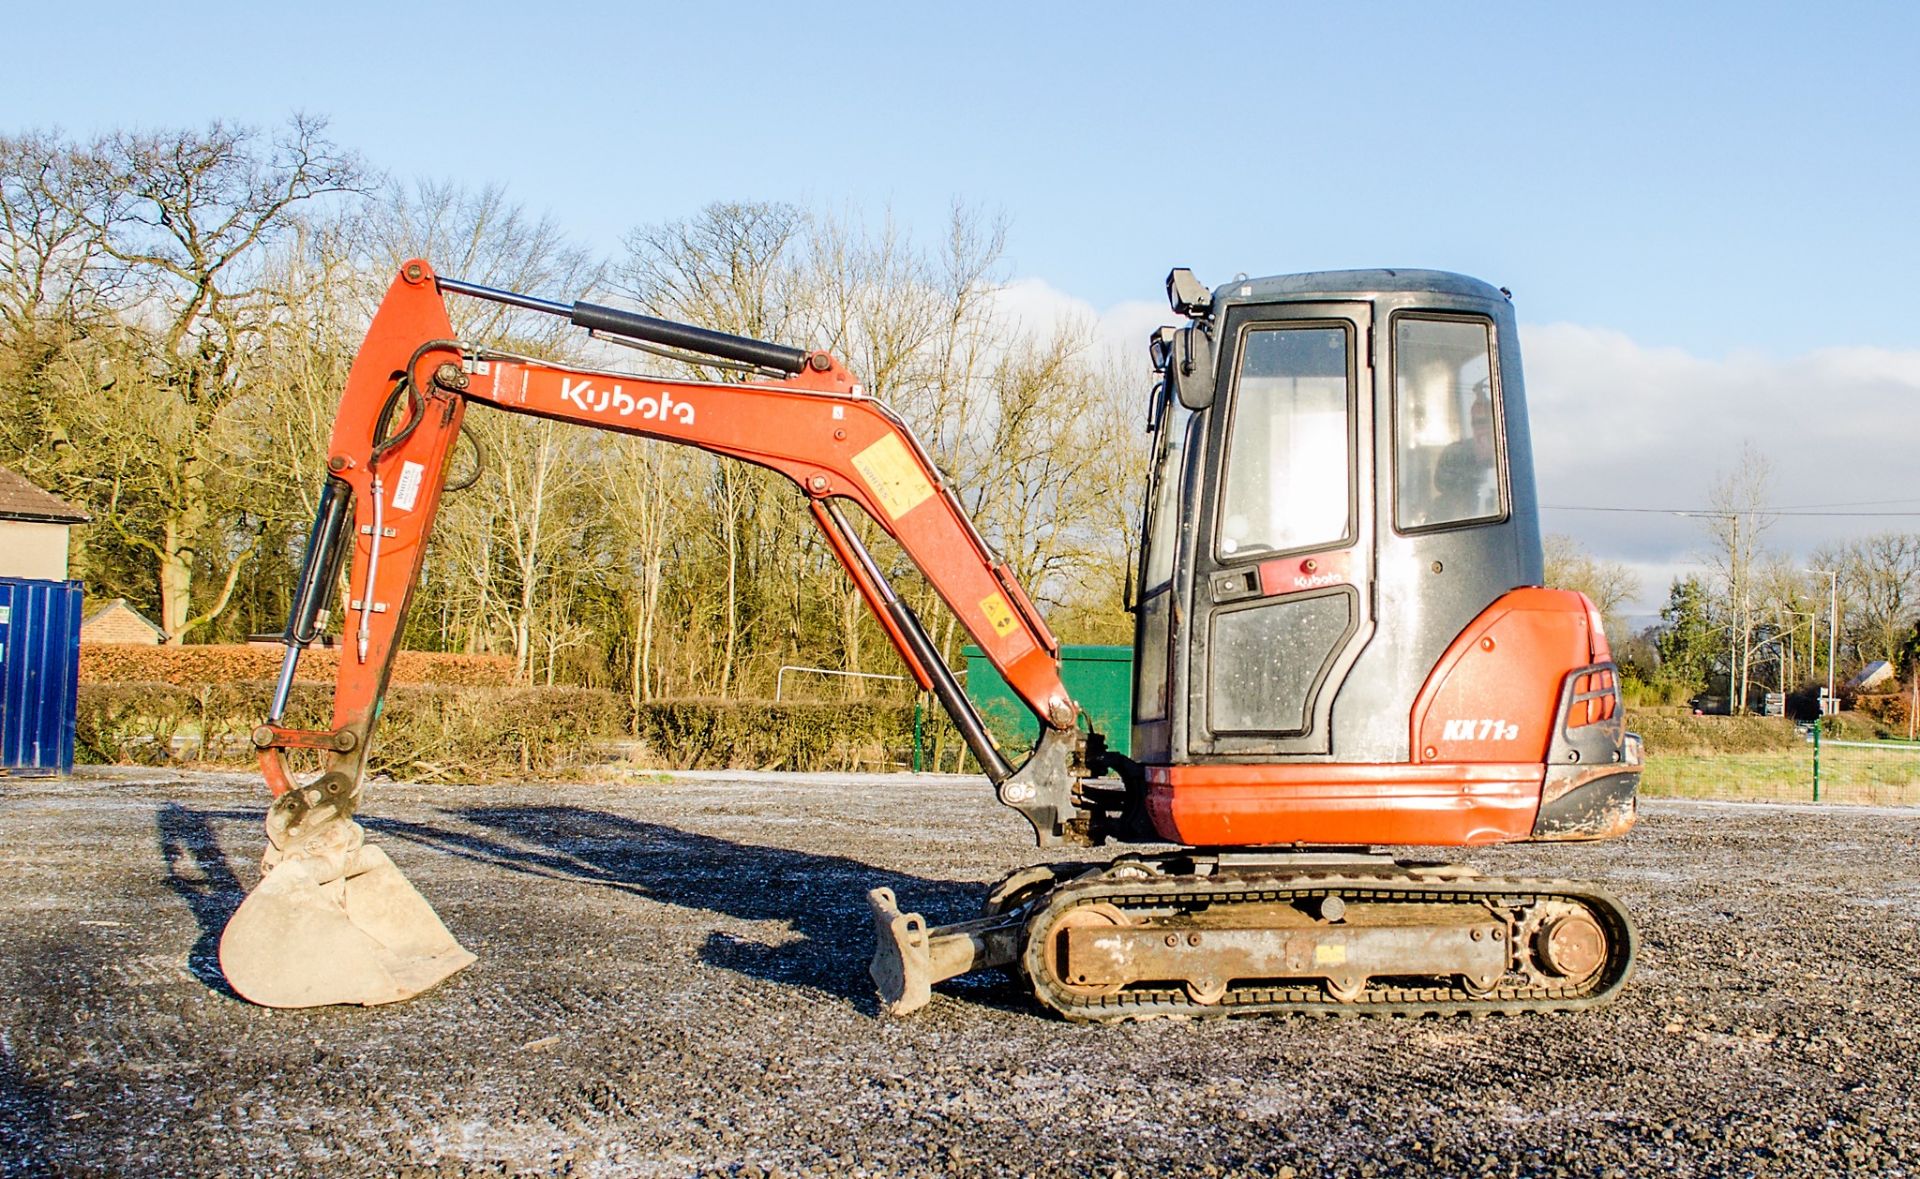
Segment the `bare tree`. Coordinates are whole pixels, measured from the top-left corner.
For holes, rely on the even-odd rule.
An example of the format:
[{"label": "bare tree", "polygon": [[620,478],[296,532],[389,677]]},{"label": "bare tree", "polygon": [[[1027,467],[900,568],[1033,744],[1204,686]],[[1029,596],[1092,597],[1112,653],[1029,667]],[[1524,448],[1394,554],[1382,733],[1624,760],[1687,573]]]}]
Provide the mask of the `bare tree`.
[{"label": "bare tree", "polygon": [[[717,203],[686,220],[633,230],[626,238],[627,259],[617,272],[615,288],[654,314],[755,338],[775,340],[803,339],[801,314],[811,292],[800,279],[796,257],[808,218],[795,207],[776,203]],[[765,475],[722,460],[712,466],[709,481],[712,533],[721,556],[722,616],[722,657],[715,689],[723,698],[732,693],[743,632],[750,621],[743,616],[744,571],[751,566],[768,500]],[[720,379],[736,374],[697,364],[690,371],[701,379]]]},{"label": "bare tree", "polygon": [[[442,182],[376,183],[309,118],[266,133],[219,124],[191,133],[0,136],[0,455],[91,507],[97,520],[75,556],[95,590],[134,597],[176,635],[233,634],[281,608],[318,491],[341,390],[367,321],[400,260],[424,256],[441,273],[566,301],[608,286],[603,263],[494,187],[473,190]],[[923,249],[889,222],[873,226],[776,204],[732,203],[632,234],[613,290],[656,314],[757,337],[832,349],[910,423],[1038,596],[1084,634],[1115,625],[1137,508],[1133,379],[1115,380],[1085,330],[1027,333],[995,312],[1004,224],[957,207],[943,240]],[[636,703],[662,694],[770,689],[776,664],[800,652],[859,670],[885,643],[790,487],[771,474],[686,450],[475,410],[453,464],[463,470],[484,452],[483,482],[445,503],[407,637],[418,645],[513,652],[526,678],[624,683]],[[604,358],[558,319],[451,296],[456,331],[465,339],[563,361]],[[870,522],[854,521],[953,657],[957,624]],[[712,365],[643,361],[635,367],[711,380],[740,379]]]},{"label": "bare tree", "polygon": [[[472,189],[450,181],[417,180],[411,183],[390,180],[381,189],[371,216],[362,224],[359,248],[365,263],[380,276],[376,297],[404,261],[423,258],[442,275],[568,303],[593,291],[605,278],[604,262],[573,242],[549,216],[536,216],[498,184]],[[462,338],[494,343],[510,341],[550,348],[572,334],[565,320],[488,301],[451,297],[447,307]]]},{"label": "bare tree", "polygon": [[[275,135],[216,122],[201,131],[117,132],[80,145],[45,137],[13,144],[7,188],[41,242],[28,255],[66,263],[25,270],[17,254],[10,277],[14,306],[40,310],[71,301],[82,288],[111,321],[71,343],[61,366],[62,388],[74,432],[66,481],[124,544],[149,554],[158,582],[161,625],[176,643],[226,609],[242,566],[254,551],[246,511],[221,501],[237,441],[231,430],[234,406],[246,395],[274,307],[273,294],[261,281],[265,257],[320,197],[361,191],[365,177],[358,160],[331,144],[321,120],[297,115]],[[196,611],[196,578],[224,571],[224,584]]]},{"label": "bare tree", "polygon": [[[437,605],[467,650],[510,650],[522,679],[551,677],[558,658],[585,642],[574,619],[552,605],[557,601],[573,602],[575,579],[584,575],[582,541],[592,513],[584,483],[601,443],[579,427],[535,421],[482,408],[466,419],[471,443],[461,451],[485,456],[479,484],[449,501],[437,530],[436,546],[456,576],[439,580],[426,596],[429,610]],[[566,301],[592,291],[603,278],[603,263],[567,239],[550,218],[534,216],[497,185],[472,190],[452,182],[386,183],[372,215],[360,228],[354,251],[378,280],[368,294],[378,294],[403,261],[419,256],[447,276]],[[566,359],[573,337],[565,320],[482,301],[452,297],[446,301],[459,336],[475,343]]]},{"label": "bare tree", "polygon": [[670,553],[685,540],[686,518],[677,506],[697,461],[681,447],[634,438],[618,438],[602,455],[603,468],[593,483],[610,524],[611,566],[630,579],[623,598],[629,634],[627,672],[629,701],[635,709],[663,693],[665,685],[657,661],[656,635],[661,622]]},{"label": "bare tree", "polygon": [[1723,596],[1726,615],[1732,619],[1733,667],[1731,690],[1734,711],[1745,711],[1753,649],[1753,627],[1755,600],[1754,573],[1764,551],[1761,541],[1774,520],[1768,511],[1772,486],[1771,461],[1749,443],[1743,444],[1740,458],[1732,470],[1722,473],[1708,491],[1711,511],[1700,516],[1709,538],[1708,556]]},{"label": "bare tree", "polygon": [[1814,553],[1814,565],[1838,571],[1837,590],[1841,606],[1843,643],[1860,663],[1882,660],[1896,662],[1920,612],[1920,535],[1885,532],[1824,548]]},{"label": "bare tree", "polygon": [[1599,559],[1573,538],[1562,534],[1548,534],[1543,540],[1545,583],[1551,587],[1575,590],[1585,594],[1599,610],[1609,637],[1625,638],[1627,633],[1620,609],[1640,592],[1640,579],[1623,563]]},{"label": "bare tree", "polygon": [[76,172],[83,162],[71,144],[48,133],[30,133],[18,136],[0,136],[0,322],[14,346],[47,329],[73,325],[97,311],[107,295],[100,287],[108,280],[96,264],[102,245],[85,213],[69,196],[81,186]]}]

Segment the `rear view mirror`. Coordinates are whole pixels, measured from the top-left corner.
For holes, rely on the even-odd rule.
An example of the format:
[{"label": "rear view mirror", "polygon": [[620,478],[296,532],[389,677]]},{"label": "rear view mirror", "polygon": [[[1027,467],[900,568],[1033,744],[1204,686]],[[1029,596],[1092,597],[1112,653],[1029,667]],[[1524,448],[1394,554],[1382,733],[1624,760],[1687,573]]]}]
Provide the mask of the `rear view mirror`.
[{"label": "rear view mirror", "polygon": [[1170,382],[1179,401],[1187,409],[1197,411],[1207,409],[1213,401],[1215,389],[1214,366],[1210,337],[1198,326],[1181,329],[1175,335],[1166,379]]},{"label": "rear view mirror", "polygon": [[1154,383],[1150,392],[1146,431],[1151,434],[1157,431],[1167,402],[1169,388],[1166,375],[1171,365],[1176,329],[1169,326],[1163,326],[1156,329],[1149,337],[1149,356],[1152,370],[1162,378]]}]

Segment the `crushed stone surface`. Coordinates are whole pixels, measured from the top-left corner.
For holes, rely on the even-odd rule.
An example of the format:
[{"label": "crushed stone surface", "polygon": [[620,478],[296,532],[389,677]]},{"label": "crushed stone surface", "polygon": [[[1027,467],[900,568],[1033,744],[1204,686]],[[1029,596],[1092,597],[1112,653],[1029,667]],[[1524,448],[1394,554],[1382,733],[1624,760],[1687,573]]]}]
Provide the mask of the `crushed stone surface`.
[{"label": "crushed stone surface", "polygon": [[0,1175],[649,1175],[1528,1176],[1920,1174],[1920,810],[1645,803],[1639,828],[1612,844],[1490,848],[1455,854],[1490,873],[1596,881],[1624,899],[1640,924],[1640,968],[1616,1004],[1591,1014],[1469,1020],[1235,1019],[1079,1027],[1045,1015],[1021,986],[995,973],[942,984],[931,1007],[905,1020],[879,1016],[865,972],[873,937],[864,893],[881,884],[936,923],[974,916],[987,885],[1012,868],[1049,858],[977,778],[701,774],[609,785],[370,786],[362,820],[480,962],[412,1002],[372,1009],[262,1010],[234,998],[217,971],[218,931],[256,877],[265,791],[248,775],[99,770],[61,781],[0,780],[0,837],[10,854],[0,894]]}]

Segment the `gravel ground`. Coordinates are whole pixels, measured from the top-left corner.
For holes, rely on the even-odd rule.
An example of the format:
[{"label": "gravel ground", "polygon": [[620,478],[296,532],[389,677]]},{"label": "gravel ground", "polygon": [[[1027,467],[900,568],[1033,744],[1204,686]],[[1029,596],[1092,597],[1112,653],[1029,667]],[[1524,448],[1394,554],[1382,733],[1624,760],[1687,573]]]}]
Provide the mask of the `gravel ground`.
[{"label": "gravel ground", "polygon": [[775,1175],[779,1174],[1551,1175],[1920,1173],[1918,811],[1652,802],[1630,838],[1605,846],[1491,849],[1466,857],[1487,871],[1593,880],[1612,888],[1639,916],[1640,969],[1618,1003],[1597,1014],[1486,1020],[1214,1020],[1084,1028],[1050,1018],[998,976],[946,983],[930,1008],[907,1020],[879,1018],[863,972],[872,942],[863,892],[882,883],[937,922],[971,915],[987,882],[1039,855],[976,779],[693,774],[621,786],[371,787],[368,827],[482,961],[424,997],[391,1008],[272,1012],[236,1000],[217,974],[216,937],[254,875],[263,800],[252,777],[104,771],[61,782],[0,781],[0,834],[13,858],[0,898],[0,1173],[17,1174]]}]

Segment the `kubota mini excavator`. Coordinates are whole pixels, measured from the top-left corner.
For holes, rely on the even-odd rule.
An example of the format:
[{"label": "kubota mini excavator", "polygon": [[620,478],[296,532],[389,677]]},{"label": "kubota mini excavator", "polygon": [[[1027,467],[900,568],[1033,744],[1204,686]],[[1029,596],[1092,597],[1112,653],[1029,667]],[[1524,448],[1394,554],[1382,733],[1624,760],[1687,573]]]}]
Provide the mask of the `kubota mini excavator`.
[{"label": "kubota mini excavator", "polygon": [[[562,304],[448,279],[411,260],[391,285],[353,366],[330,442],[328,469],[285,635],[287,653],[268,719],[253,735],[271,792],[265,877],[224,930],[220,961],[237,993],[268,1006],[390,1002],[412,996],[474,961],[354,820],[368,747],[465,412],[472,403],[690,445],[764,466],[789,477],[920,687],[938,697],[1004,803],[1029,820],[1041,847],[1123,841],[1179,844],[1179,850],[1018,871],[991,890],[980,919],[936,929],[876,888],[874,979],[890,1012],[922,1007],[936,982],[973,969],[1016,966],[1044,1005],[1074,1020],[1262,1012],[1417,1013],[1578,1009],[1610,1000],[1632,969],[1636,933],[1624,909],[1602,889],[1565,882],[1487,878],[1460,864],[1398,862],[1377,848],[1613,838],[1633,824],[1641,755],[1621,716],[1616,674],[1596,610],[1581,594],[1545,588],[1514,315],[1504,292],[1456,274],[1368,269],[1237,281],[1210,291],[1181,269],[1168,276],[1170,304],[1186,322],[1153,335],[1152,466],[1137,596],[1133,756],[1111,753],[1064,688],[1056,641],[1018,583],[982,540],[914,434],[831,357],[587,303]],[[849,502],[898,543],[1041,725],[1037,745],[1017,769],[1001,752],[931,641],[847,522]],[[744,370],[744,381],[709,382],[564,366],[456,340],[443,300],[450,293],[556,314],[596,335]],[[353,556],[331,729],[305,732],[281,724],[300,651],[321,634],[348,552]],[[318,750],[324,769],[312,782],[293,782],[284,753]]]}]

